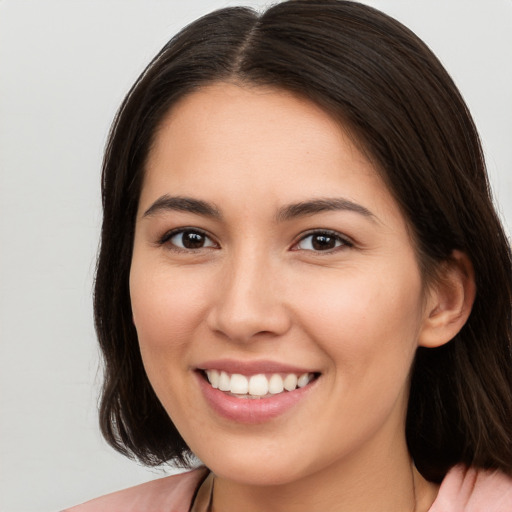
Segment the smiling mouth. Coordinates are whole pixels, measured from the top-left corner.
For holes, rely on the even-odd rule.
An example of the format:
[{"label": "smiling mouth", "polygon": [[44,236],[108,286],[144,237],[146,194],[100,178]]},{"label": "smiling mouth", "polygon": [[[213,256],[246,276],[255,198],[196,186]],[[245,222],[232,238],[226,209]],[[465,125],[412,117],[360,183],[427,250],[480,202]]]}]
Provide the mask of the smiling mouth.
[{"label": "smiling mouth", "polygon": [[202,375],[212,388],[220,390],[231,396],[242,399],[256,399],[269,398],[280,394],[287,393],[306,386],[318,378],[320,374],[316,373],[304,373],[300,374],[288,373],[257,374],[248,376],[238,373],[231,374],[225,371],[213,369],[200,370]]}]

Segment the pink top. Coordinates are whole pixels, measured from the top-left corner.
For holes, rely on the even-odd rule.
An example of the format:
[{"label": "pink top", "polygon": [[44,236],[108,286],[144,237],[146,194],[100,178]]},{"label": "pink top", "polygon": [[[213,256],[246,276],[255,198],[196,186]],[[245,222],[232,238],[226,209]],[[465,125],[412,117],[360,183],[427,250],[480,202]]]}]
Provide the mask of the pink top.
[{"label": "pink top", "polygon": [[441,485],[438,495],[429,512],[512,512],[512,478],[498,471],[486,471],[473,468],[467,469],[461,466],[456,466],[447,474]]},{"label": "pink top", "polygon": [[[193,471],[156,480],[107,495],[69,509],[62,512],[190,512],[198,490],[205,479],[211,489],[211,479],[207,479],[208,472],[205,467]],[[466,469],[461,466],[456,466],[447,475],[443,481],[436,499],[428,512],[512,512],[512,479],[501,472],[472,469]],[[206,512],[207,508],[197,506],[197,502],[193,512]],[[205,494],[208,490],[203,485],[200,493]],[[202,495],[197,501],[205,502]]]}]

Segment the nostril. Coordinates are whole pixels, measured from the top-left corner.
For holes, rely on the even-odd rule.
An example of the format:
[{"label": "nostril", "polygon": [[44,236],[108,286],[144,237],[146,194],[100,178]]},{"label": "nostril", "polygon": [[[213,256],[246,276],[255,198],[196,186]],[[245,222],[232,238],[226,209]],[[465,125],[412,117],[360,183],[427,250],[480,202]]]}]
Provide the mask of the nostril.
[{"label": "nostril", "polygon": [[271,311],[267,311],[252,309],[248,307],[243,310],[238,308],[230,311],[227,304],[222,304],[208,315],[207,323],[212,332],[221,337],[236,342],[251,342],[280,336],[286,333],[292,324],[286,311],[277,306]]}]

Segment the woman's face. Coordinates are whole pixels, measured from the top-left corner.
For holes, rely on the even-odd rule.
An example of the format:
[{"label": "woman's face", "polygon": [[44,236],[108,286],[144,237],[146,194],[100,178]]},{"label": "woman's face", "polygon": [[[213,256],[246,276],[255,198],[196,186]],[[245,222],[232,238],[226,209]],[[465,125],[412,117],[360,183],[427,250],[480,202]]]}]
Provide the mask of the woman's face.
[{"label": "woman's face", "polygon": [[130,283],[133,314],[145,368],[155,391],[180,433],[196,455],[218,475],[248,483],[286,483],[337,465],[375,464],[405,451],[404,422],[408,393],[408,375],[425,319],[424,289],[410,235],[401,211],[373,167],[339,125],[315,105],[282,91],[219,83],[185,97],[168,114],[158,133],[148,161],[137,218]]}]

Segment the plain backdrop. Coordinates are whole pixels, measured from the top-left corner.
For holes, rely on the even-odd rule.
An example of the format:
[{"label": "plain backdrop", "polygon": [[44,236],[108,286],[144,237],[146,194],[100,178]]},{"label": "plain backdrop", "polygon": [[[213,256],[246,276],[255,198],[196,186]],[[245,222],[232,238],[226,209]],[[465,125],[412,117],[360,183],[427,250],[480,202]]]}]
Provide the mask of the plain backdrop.
[{"label": "plain backdrop", "polygon": [[[100,438],[97,426],[97,398],[100,379],[98,355],[92,321],[91,292],[100,221],[99,178],[102,151],[109,125],[122,97],[149,60],[177,30],[209,10],[240,2],[213,0],[0,0],[0,473],[0,511],[5,512],[34,512],[55,511],[105,493],[164,475],[161,470],[147,470],[113,452]],[[367,0],[406,24],[428,43],[454,77],[468,103],[481,133],[496,199],[507,227],[512,225],[512,0]],[[265,6],[269,1],[248,1],[244,5]]]}]

